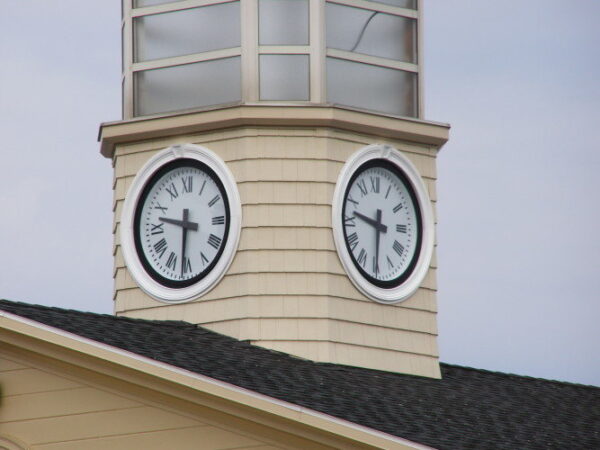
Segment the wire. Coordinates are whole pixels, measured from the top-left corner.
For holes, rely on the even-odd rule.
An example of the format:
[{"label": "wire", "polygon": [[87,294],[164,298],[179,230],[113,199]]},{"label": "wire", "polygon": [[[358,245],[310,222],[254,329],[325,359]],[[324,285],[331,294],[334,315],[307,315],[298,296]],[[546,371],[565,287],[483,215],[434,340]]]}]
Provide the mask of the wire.
[{"label": "wire", "polygon": [[357,40],[355,44],[350,51],[354,52],[357,47],[362,39],[362,38],[367,27],[371,21],[379,12],[378,11],[374,12],[373,12],[364,25]]}]

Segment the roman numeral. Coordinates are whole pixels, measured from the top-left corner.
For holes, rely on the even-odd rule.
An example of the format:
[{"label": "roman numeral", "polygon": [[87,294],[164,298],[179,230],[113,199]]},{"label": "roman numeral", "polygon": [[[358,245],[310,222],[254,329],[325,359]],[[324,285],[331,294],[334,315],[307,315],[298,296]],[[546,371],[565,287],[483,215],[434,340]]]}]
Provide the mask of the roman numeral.
[{"label": "roman numeral", "polygon": [[395,239],[393,246],[393,248],[401,258],[404,250],[404,247],[397,241]]},{"label": "roman numeral", "polygon": [[390,269],[394,267],[394,265],[392,261],[390,260],[389,256],[386,255],[387,262],[388,264],[388,268]]},{"label": "roman numeral", "polygon": [[362,248],[358,255],[357,262],[364,267],[367,259],[367,252]]},{"label": "roman numeral", "polygon": [[393,212],[396,213],[403,207],[402,203],[400,203],[393,208]]},{"label": "roman numeral", "polygon": [[163,229],[164,223],[157,224],[159,225],[150,224],[152,228],[151,230],[151,234],[154,235],[163,233],[164,231]]},{"label": "roman numeral", "polygon": [[379,271],[378,264],[375,256],[373,256],[372,261],[372,270],[375,276],[377,276]]},{"label": "roman numeral", "polygon": [[377,193],[381,192],[380,191],[380,177],[370,177],[371,184],[371,188],[372,192]]},{"label": "roman numeral", "polygon": [[407,231],[407,225],[396,224],[396,231],[402,233],[406,233]]},{"label": "roman numeral", "polygon": [[167,243],[166,241],[163,237],[162,239],[154,244],[154,248],[157,254],[159,254],[159,258],[162,257],[165,252],[167,248]]},{"label": "roman numeral", "polygon": [[208,260],[202,252],[200,252],[201,258],[201,259],[203,266],[209,262]]},{"label": "roman numeral", "polygon": [[187,193],[192,192],[192,183],[193,177],[191,176],[186,176],[181,178],[182,183],[183,187],[183,191]]},{"label": "roman numeral", "polygon": [[344,226],[349,227],[355,227],[355,222],[354,222],[356,218],[354,217],[348,217],[344,215]]},{"label": "roman numeral", "polygon": [[220,246],[222,239],[218,237],[213,234],[211,234],[208,239],[207,243],[216,249]]},{"label": "roman numeral", "polygon": [[391,189],[391,184],[390,184],[386,192],[385,199],[387,199]]},{"label": "roman numeral", "polygon": [[359,204],[360,203],[355,200],[353,199],[352,198],[349,194],[347,200],[352,203],[356,205],[357,207]]},{"label": "roman numeral", "polygon": [[169,193],[171,197],[169,198],[172,200],[178,197],[178,192],[174,184],[172,182],[170,186],[171,187],[166,187],[167,192]]},{"label": "roman numeral", "polygon": [[208,204],[209,207],[211,207],[220,199],[220,195],[218,193]]},{"label": "roman numeral", "polygon": [[191,261],[190,263],[190,258],[187,257],[183,259],[185,261],[183,265],[183,273],[190,273],[192,272]]},{"label": "roman numeral", "polygon": [[177,257],[174,252],[171,252],[166,263],[166,266],[172,270],[175,270],[176,265],[177,261]]},{"label": "roman numeral", "polygon": [[347,242],[352,251],[354,251],[354,250],[358,244],[358,237],[356,233],[351,233],[347,238]]},{"label": "roman numeral", "polygon": [[206,184],[206,180],[205,179],[202,185],[198,195],[201,196],[204,188]]},{"label": "roman numeral", "polygon": [[161,206],[159,202],[157,202],[157,207],[156,205],[154,209],[160,209],[164,215],[168,209],[169,208],[163,207]]},{"label": "roman numeral", "polygon": [[224,224],[225,220],[224,216],[217,216],[212,218],[212,225],[220,225]]},{"label": "roman numeral", "polygon": [[367,194],[367,186],[364,179],[358,181],[357,185],[360,190],[363,197]]}]

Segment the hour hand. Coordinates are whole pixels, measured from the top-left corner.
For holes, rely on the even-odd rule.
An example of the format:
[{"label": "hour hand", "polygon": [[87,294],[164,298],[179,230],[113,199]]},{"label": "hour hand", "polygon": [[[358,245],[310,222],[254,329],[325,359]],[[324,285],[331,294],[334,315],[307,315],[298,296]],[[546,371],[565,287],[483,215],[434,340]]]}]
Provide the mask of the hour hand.
[{"label": "hour hand", "polygon": [[185,220],[186,221],[181,220],[173,219],[165,217],[159,217],[159,220],[163,222],[179,226],[183,228],[188,229],[193,231],[197,231],[198,229],[198,223],[192,222]]},{"label": "hour hand", "polygon": [[356,211],[355,210],[353,214],[362,220],[376,228],[376,230],[385,233],[387,232],[387,226],[378,221],[377,221],[366,216]]}]

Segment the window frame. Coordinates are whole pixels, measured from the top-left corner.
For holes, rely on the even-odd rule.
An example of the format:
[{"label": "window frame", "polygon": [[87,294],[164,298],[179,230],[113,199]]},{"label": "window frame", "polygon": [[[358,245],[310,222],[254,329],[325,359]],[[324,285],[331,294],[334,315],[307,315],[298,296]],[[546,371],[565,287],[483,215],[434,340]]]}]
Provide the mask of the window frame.
[{"label": "window frame", "polygon": [[[137,8],[133,7],[134,0],[122,0],[122,107],[123,119],[135,119],[135,88],[134,84],[135,74],[142,71],[169,67],[237,56],[241,56],[241,104],[279,104],[304,106],[314,104],[320,105],[327,104],[327,93],[326,62],[329,57],[415,73],[417,74],[416,101],[416,118],[423,118],[423,102],[422,25],[422,0],[416,0],[416,9],[409,9],[366,0],[309,0],[309,45],[259,45],[259,0],[184,0]],[[241,42],[239,47],[211,51],[139,62],[135,62],[134,57],[135,53],[134,18],[226,3],[230,3],[240,1]],[[327,1],[331,3],[374,11],[416,20],[416,64],[385,58],[330,48],[326,47],[325,13]],[[309,100],[283,101],[260,100],[259,58],[264,54],[288,54],[309,55]],[[170,116],[173,112],[152,114],[154,116]],[[198,109],[206,108],[199,105]]]}]

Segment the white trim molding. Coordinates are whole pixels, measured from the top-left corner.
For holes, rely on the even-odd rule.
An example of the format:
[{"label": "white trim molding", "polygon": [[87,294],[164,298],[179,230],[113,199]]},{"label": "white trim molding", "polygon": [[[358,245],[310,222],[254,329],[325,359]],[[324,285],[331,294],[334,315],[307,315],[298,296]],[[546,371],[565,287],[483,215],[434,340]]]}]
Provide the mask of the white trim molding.
[{"label": "white trim molding", "polygon": [[[133,279],[143,291],[158,301],[169,303],[180,303],[197,299],[215,287],[227,271],[233,260],[239,243],[241,228],[242,212],[240,198],[236,183],[233,175],[222,159],[210,150],[202,146],[191,144],[169,146],[150,159],[140,170],[134,179],[125,198],[121,219],[121,246],[126,266]],[[161,285],[147,273],[137,254],[134,236],[134,220],[137,204],[144,188],[156,171],[168,163],[181,158],[193,159],[205,164],[212,169],[222,182],[229,201],[230,215],[229,235],[221,256],[211,271],[203,278],[191,286],[176,289]]]},{"label": "white trim molding", "polygon": [[[334,240],[339,258],[352,283],[367,297],[379,303],[392,304],[408,299],[420,286],[429,270],[434,246],[434,222],[431,204],[426,187],[416,167],[398,150],[388,145],[373,144],[359,150],[351,156],[343,167],[338,177],[332,201],[332,224]],[[406,176],[415,194],[421,214],[422,230],[422,239],[420,252],[415,267],[406,280],[397,286],[389,288],[383,288],[373,284],[363,277],[353,262],[345,242],[343,226],[343,207],[345,192],[354,173],[366,163],[373,160],[384,160],[394,165]]]}]

